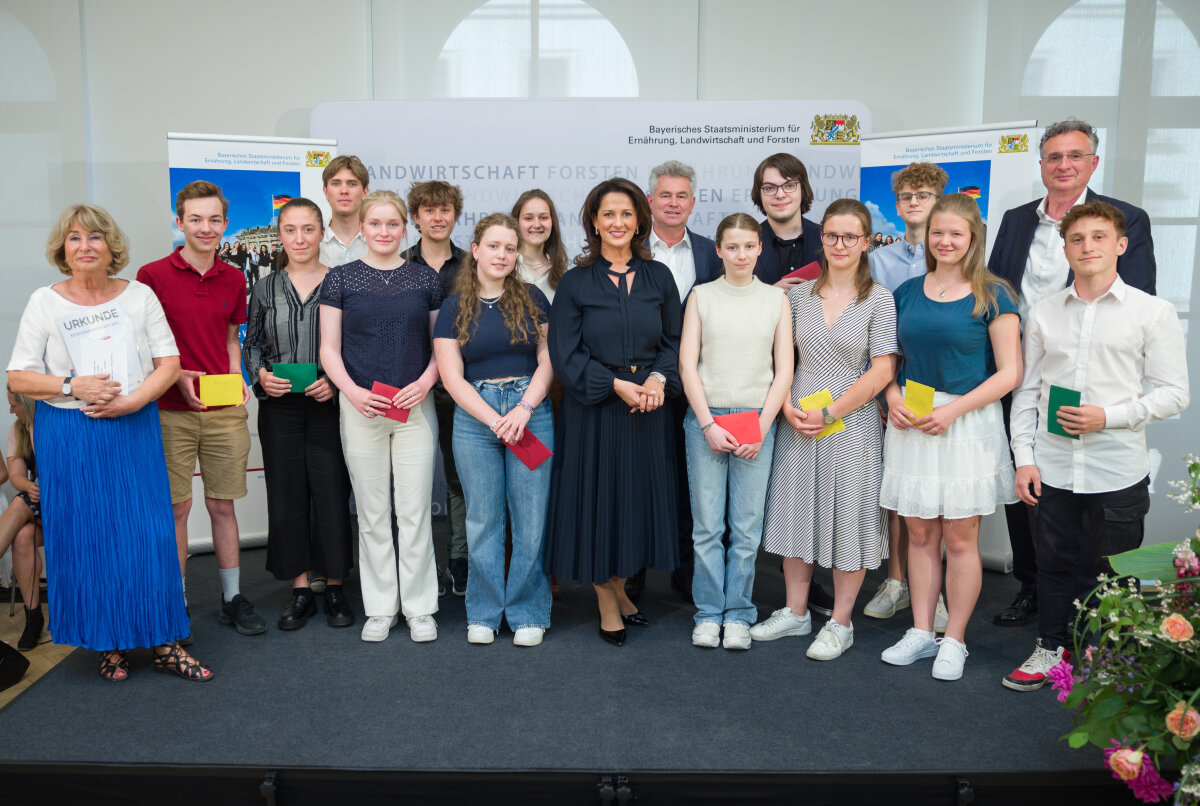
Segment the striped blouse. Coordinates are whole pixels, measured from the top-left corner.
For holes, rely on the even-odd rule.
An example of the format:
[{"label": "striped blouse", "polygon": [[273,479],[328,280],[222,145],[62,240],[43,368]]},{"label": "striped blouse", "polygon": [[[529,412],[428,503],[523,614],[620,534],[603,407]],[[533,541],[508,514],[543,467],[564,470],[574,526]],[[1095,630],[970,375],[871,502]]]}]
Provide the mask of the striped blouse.
[{"label": "striped blouse", "polygon": [[316,286],[303,302],[284,270],[270,273],[256,284],[251,295],[246,335],[243,343],[242,356],[246,371],[250,375],[255,393],[261,400],[265,395],[258,383],[259,370],[265,367],[269,372],[275,363],[317,363],[319,377],[324,375],[319,359],[320,337],[319,313],[321,285]]}]

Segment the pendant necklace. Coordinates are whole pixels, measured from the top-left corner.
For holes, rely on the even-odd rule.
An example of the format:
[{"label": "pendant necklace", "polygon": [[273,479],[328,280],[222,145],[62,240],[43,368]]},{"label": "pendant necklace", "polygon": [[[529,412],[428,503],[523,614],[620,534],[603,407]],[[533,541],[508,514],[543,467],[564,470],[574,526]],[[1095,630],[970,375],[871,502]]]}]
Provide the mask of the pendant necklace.
[{"label": "pendant necklace", "polygon": [[490,309],[494,309],[503,294],[503,290],[500,294],[492,298],[477,297],[479,300]]}]

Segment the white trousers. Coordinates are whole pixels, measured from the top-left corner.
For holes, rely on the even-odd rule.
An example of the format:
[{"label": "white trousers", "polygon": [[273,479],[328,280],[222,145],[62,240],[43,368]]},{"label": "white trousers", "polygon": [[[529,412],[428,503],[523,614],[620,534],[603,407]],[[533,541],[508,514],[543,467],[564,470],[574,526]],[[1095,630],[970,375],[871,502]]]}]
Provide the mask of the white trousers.
[{"label": "white trousers", "polygon": [[[355,496],[359,523],[359,569],[365,615],[390,617],[401,611],[406,618],[432,614],[438,611],[437,584],[431,522],[431,500],[437,433],[432,394],[411,410],[406,424],[380,416],[368,419],[352,407],[344,395],[339,395],[342,446]],[[398,526],[397,548],[393,546],[390,514],[394,503]]]}]

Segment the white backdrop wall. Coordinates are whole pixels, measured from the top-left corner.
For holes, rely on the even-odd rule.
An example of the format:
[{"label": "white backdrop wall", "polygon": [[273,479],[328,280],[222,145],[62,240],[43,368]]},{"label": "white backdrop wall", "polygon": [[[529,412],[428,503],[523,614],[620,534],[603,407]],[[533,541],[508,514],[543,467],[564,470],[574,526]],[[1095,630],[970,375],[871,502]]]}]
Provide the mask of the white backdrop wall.
[{"label": "white backdrop wall", "polygon": [[[162,256],[170,248],[170,233],[162,223],[167,178],[165,133],[171,130],[307,137],[310,110],[326,100],[449,98],[456,83],[446,76],[442,48],[466,15],[487,11],[478,0],[255,0],[210,0],[202,6],[158,0],[0,0],[0,143],[7,158],[0,193],[0,277],[0,354],[8,355],[19,312],[32,289],[55,279],[42,257],[42,243],[53,219],[67,203],[88,199],[107,206],[131,237],[134,265]],[[636,96],[645,99],[781,99],[845,96],[871,108],[875,131],[895,131],[1037,117],[1043,120],[1077,114],[1112,130],[1115,148],[1106,152],[1105,190],[1141,203],[1143,177],[1157,134],[1145,127],[1200,126],[1197,97],[1152,98],[1152,64],[1189,65],[1175,51],[1196,47],[1195,37],[1160,47],[1157,30],[1172,13],[1197,32],[1199,8],[1193,0],[1048,0],[924,0],[918,14],[900,15],[890,0],[702,0],[592,0],[624,41],[636,70]],[[1038,98],[1027,89],[1026,68],[1047,28],[1063,12],[1102,27],[1123,16],[1121,77],[1113,94]],[[580,65],[541,42],[523,97],[561,97]],[[1195,414],[1158,428],[1170,444],[1194,448],[1200,441]],[[1164,226],[1162,236],[1184,244],[1196,238],[1195,209]],[[1150,521],[1178,534],[1187,520],[1162,498],[1156,498]],[[601,78],[588,95],[631,97]],[[530,46],[528,38],[495,41],[499,53]],[[1196,249],[1178,253],[1186,267],[1194,266]],[[1167,455],[1167,478],[1177,476],[1178,461]],[[508,23],[521,0],[505,0]],[[542,14],[565,0],[539,0]],[[603,61],[586,68],[602,77]],[[1174,70],[1179,76],[1200,75],[1200,71]],[[1109,52],[1084,55],[1112,61]],[[1200,164],[1189,152],[1182,165]]]}]

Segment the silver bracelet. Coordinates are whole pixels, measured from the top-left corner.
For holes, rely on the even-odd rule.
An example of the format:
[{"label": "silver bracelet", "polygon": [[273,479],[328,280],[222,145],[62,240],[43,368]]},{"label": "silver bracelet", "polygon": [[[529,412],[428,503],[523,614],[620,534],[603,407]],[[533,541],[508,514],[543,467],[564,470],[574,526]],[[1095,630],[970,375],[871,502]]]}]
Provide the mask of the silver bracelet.
[{"label": "silver bracelet", "polygon": [[701,428],[701,433],[706,433],[708,429],[709,429],[715,425],[715,419],[706,425]]}]

